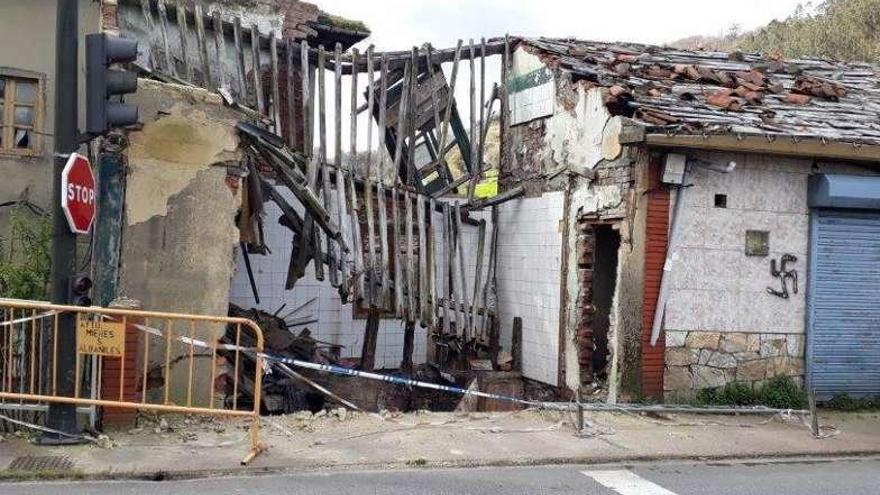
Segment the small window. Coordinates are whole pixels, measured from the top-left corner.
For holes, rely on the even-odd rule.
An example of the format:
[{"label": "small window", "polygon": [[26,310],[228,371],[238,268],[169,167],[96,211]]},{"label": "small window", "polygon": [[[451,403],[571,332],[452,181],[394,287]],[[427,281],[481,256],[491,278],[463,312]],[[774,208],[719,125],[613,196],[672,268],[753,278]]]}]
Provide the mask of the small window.
[{"label": "small window", "polygon": [[39,152],[37,134],[40,128],[42,114],[41,81],[35,78],[15,77],[0,74],[0,152],[19,154],[35,154]]},{"label": "small window", "polygon": [[727,195],[725,194],[716,194],[714,197],[714,206],[717,208],[727,208]]}]

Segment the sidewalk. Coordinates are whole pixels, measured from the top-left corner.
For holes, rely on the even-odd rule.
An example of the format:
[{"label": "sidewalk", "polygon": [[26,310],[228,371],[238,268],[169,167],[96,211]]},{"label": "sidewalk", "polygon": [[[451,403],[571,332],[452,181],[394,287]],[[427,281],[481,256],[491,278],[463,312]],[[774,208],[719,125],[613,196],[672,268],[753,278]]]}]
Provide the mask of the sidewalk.
[{"label": "sidewalk", "polygon": [[246,450],[246,424],[201,418],[170,417],[130,431],[109,432],[113,446],[38,447],[23,438],[9,437],[0,444],[0,473],[18,456],[67,456],[74,461],[74,473],[89,477],[192,477],[213,474],[317,469],[513,465],[563,463],[596,463],[650,460],[687,459],[721,459],[786,456],[836,456],[880,454],[880,413],[846,413],[826,412],[820,415],[823,431],[837,432],[829,438],[813,439],[807,427],[797,419],[750,416],[658,415],[650,417],[619,413],[587,414],[590,425],[581,438],[576,436],[566,413],[527,411],[511,413],[415,413],[382,417],[334,411],[318,418],[305,414],[266,418],[263,440],[270,448],[246,467],[238,465]]}]

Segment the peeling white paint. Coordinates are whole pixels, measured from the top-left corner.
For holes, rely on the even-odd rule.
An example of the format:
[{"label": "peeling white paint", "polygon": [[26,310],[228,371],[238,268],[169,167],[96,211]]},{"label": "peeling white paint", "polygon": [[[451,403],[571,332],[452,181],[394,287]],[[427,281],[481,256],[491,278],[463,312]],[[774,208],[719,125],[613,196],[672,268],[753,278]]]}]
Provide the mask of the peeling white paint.
[{"label": "peeling white paint", "polygon": [[[615,154],[613,146],[609,146],[609,152],[605,153],[603,144],[606,139],[606,127],[612,117],[603,104],[603,90],[596,88],[585,89],[579,86],[577,90],[578,100],[572,112],[566,111],[558,111],[546,121],[545,141],[547,148],[551,150],[553,160],[558,164],[565,164],[571,172],[583,175],[594,168],[608,155]],[[615,152],[619,156],[619,150]]]},{"label": "peeling white paint", "polygon": [[173,105],[167,115],[145,125],[141,131],[130,133],[129,162],[129,172],[126,196],[126,208],[127,224],[132,225],[146,221],[155,216],[165,216],[168,212],[168,199],[185,189],[200,171],[210,168],[213,164],[237,158],[238,139],[234,127],[235,122],[210,117],[204,110],[192,108],[190,104],[181,102]]}]

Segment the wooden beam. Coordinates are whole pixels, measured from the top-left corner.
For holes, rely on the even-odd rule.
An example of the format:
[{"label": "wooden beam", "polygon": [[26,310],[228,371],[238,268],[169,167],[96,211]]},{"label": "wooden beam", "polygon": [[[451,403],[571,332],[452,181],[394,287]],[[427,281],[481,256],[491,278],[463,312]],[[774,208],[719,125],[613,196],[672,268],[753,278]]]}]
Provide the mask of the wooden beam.
[{"label": "wooden beam", "polygon": [[255,86],[256,102],[256,110],[261,114],[266,115],[266,108],[264,102],[263,86],[262,82],[261,65],[260,40],[260,34],[257,24],[252,24],[250,31],[253,78]]},{"label": "wooden beam", "polygon": [[246,77],[246,72],[244,58],[244,51],[242,39],[242,27],[240,17],[235,16],[233,26],[233,35],[235,51],[235,58],[237,78],[238,99],[246,105],[248,104],[248,95]]},{"label": "wooden beam", "polygon": [[664,148],[676,148],[778,155],[796,157],[859,161],[880,162],[880,145],[863,145],[841,142],[823,142],[817,139],[801,139],[796,141],[789,137],[779,137],[773,140],[763,136],[707,135],[681,135],[647,134],[645,141],[649,146]]},{"label": "wooden beam", "polygon": [[[200,62],[203,75],[203,83],[206,88],[213,91],[215,88],[211,74],[208,52],[208,46],[204,24],[204,17],[201,2],[197,1],[194,6],[195,21],[197,44]],[[218,70],[222,70],[222,65],[218,65]]]},{"label": "wooden beam", "polygon": [[158,8],[160,29],[163,45],[165,66],[164,69],[169,75],[179,76],[173,63],[170,48],[168,29],[167,8],[164,0],[158,0]]},{"label": "wooden beam", "polygon": [[185,78],[187,82],[193,83],[193,69],[189,60],[188,39],[188,27],[186,11],[181,2],[179,0],[176,5],[176,14],[179,33],[179,37],[181,46],[181,56],[184,66],[184,73],[183,78]]},{"label": "wooden beam", "polygon": [[270,45],[270,58],[272,97],[272,107],[273,111],[271,116],[274,123],[274,130],[276,135],[283,137],[281,121],[282,110],[280,103],[279,61],[278,56],[278,40],[275,35],[275,31],[270,31],[269,39]]},{"label": "wooden beam", "polygon": [[223,31],[223,23],[220,11],[214,11],[212,14],[212,27],[214,35],[214,41],[216,56],[215,62],[216,64],[218,75],[219,87],[228,87],[228,83],[226,75],[223,69],[223,62],[226,57],[226,52],[225,37]]}]

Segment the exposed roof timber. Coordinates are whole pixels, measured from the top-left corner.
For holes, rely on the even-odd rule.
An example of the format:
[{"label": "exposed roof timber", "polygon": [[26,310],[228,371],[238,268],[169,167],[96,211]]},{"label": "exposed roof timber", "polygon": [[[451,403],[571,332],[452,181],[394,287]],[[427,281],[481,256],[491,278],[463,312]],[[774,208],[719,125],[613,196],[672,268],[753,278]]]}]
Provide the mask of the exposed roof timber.
[{"label": "exposed roof timber", "polygon": [[[350,30],[322,23],[320,21],[305,24],[317,32],[313,40],[330,44],[340,42],[345,50],[349,49],[352,45],[369,37],[370,33]],[[166,4],[169,20],[176,19],[177,2],[167,1]],[[233,33],[233,23],[224,19],[222,23],[223,32],[225,36],[232,37]],[[260,32],[260,46],[268,50],[269,45],[268,34]],[[205,11],[203,15],[204,26],[213,26],[213,18],[210,12]],[[195,23],[195,12],[185,8],[188,21]],[[140,6],[140,0],[116,0],[134,6]],[[242,39],[250,43],[250,30],[243,30]],[[158,10],[158,0],[149,0],[152,9]],[[278,52],[284,52],[284,44],[280,44]],[[317,62],[317,52],[313,50],[314,61]],[[299,45],[297,41],[294,45],[299,54]]]},{"label": "exposed roof timber", "polygon": [[721,151],[757,153],[797,157],[855,161],[880,162],[880,145],[873,145],[842,142],[824,142],[818,139],[801,139],[797,140],[783,136],[773,140],[762,136],[704,135],[685,135],[647,134],[645,141],[649,146],[668,148],[680,148]]},{"label": "exposed roof timber", "polygon": [[[381,59],[383,55],[388,59],[389,70],[402,69],[412,56],[412,50],[405,51],[375,52],[374,57],[377,61]],[[431,59],[434,64],[454,61],[456,49],[454,48],[432,49]],[[487,40],[485,56],[501,55],[504,51],[504,38],[494,38]],[[343,74],[352,74],[351,57],[348,53],[341,56]],[[362,55],[356,67],[357,72],[367,72],[367,67],[365,59]],[[418,61],[420,70],[427,70],[426,58],[422,55],[424,51],[420,50]],[[317,64],[317,49],[310,47],[310,62]],[[460,57],[462,61],[469,60],[471,56],[469,50],[462,48]],[[482,56],[482,48],[475,44],[474,57],[478,58]],[[335,63],[328,59],[325,68],[329,70],[335,70]],[[299,43],[294,43],[295,50],[299,50]],[[324,47],[328,50],[332,50],[332,47]]]}]

